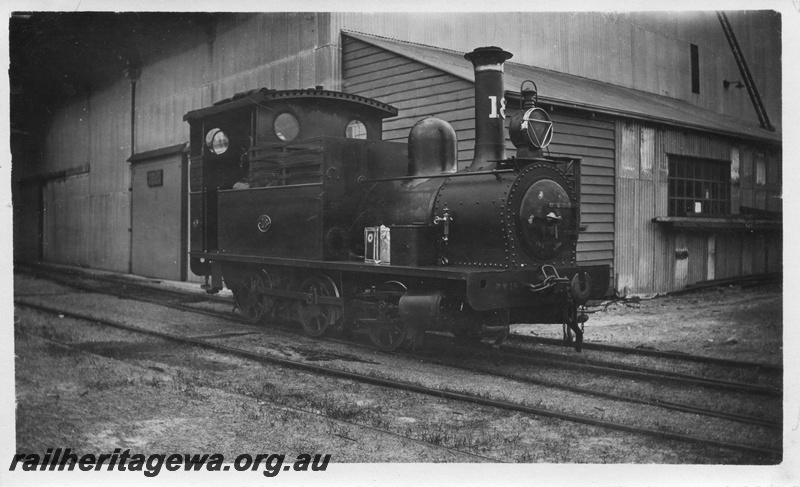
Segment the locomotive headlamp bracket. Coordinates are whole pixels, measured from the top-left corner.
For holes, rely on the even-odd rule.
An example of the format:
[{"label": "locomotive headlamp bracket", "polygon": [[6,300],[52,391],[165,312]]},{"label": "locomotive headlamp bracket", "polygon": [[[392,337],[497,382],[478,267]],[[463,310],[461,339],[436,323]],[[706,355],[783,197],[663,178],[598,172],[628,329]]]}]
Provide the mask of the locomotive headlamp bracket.
[{"label": "locomotive headlamp bracket", "polygon": [[442,241],[446,243],[449,239],[450,224],[453,220],[451,213],[446,204],[443,210],[444,212],[442,216],[435,216],[433,220],[433,224],[437,225],[441,222],[443,225],[443,232]]}]

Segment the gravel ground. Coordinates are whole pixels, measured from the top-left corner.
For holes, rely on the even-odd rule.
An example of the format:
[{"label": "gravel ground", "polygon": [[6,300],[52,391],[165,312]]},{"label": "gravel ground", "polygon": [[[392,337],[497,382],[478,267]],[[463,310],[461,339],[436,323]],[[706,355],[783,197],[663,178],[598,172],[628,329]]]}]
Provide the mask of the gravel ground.
[{"label": "gravel ground", "polygon": [[[702,290],[692,293],[673,296],[658,296],[647,299],[632,299],[596,304],[588,308],[590,318],[586,325],[585,341],[632,347],[649,347],[661,350],[673,350],[698,355],[774,364],[781,364],[783,356],[783,304],[782,285],[772,284],[755,287],[728,286]],[[546,325],[517,325],[513,332],[555,338],[561,337],[561,329]]]},{"label": "gravel ground", "polygon": [[[180,351],[157,340],[126,337],[120,332],[104,330],[62,318],[55,328],[54,319],[26,311],[15,338],[17,417],[17,450],[36,451],[59,445],[90,452],[103,452],[121,447],[149,451],[220,452],[232,456],[240,452],[286,452],[288,457],[299,452],[333,452],[335,465],[326,478],[347,482],[348,472],[340,470],[340,462],[382,463],[379,475],[370,466],[361,466],[363,485],[404,483],[418,468],[389,467],[385,462],[413,463],[425,468],[427,479],[441,485],[462,485],[496,481],[512,471],[485,466],[475,471],[464,462],[628,463],[656,464],[705,463],[700,452],[687,446],[658,444],[579,425],[566,429],[554,421],[511,415],[490,419],[482,408],[455,407],[442,400],[412,398],[400,393],[378,392],[348,381],[328,381],[326,386],[304,373],[272,371],[242,361],[204,352]],[[779,286],[751,288],[727,287],[681,296],[609,303],[591,307],[592,317],[587,326],[587,342],[637,346],[780,364],[782,360],[782,292]],[[213,318],[191,316],[191,324],[174,311],[147,310],[147,305],[93,295],[76,295],[67,288],[39,279],[17,277],[14,294],[21,297],[37,294],[45,302],[71,301],[80,311],[106,312],[109,298],[131,323],[164,326],[178,330],[191,326],[194,335],[212,334],[222,330]],[[271,337],[263,348],[289,356],[308,355],[310,348],[284,343]],[[370,356],[334,347],[320,356],[333,353],[360,367],[369,367]],[[516,326],[514,332],[559,337],[558,327]],[[425,367],[400,358],[394,366],[405,369],[409,376],[425,378]],[[49,340],[76,342],[95,340],[93,346],[80,350],[61,347]],[[431,463],[459,462],[458,476],[449,475]],[[729,479],[728,486],[747,478],[720,471],[715,479]],[[318,472],[304,477],[291,477],[304,483],[324,483]],[[396,359],[376,354],[373,359],[385,365]],[[581,474],[583,467],[570,467],[570,477]],[[527,472],[549,476],[549,469]],[[266,477],[246,476],[257,483]],[[225,325],[226,332],[235,330],[235,325]],[[502,394],[501,381],[495,382]]]}]

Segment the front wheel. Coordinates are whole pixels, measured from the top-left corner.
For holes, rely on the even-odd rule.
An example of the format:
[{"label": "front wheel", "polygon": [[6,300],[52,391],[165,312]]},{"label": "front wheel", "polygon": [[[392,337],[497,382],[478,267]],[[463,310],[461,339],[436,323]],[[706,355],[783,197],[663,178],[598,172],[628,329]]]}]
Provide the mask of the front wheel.
[{"label": "front wheel", "polygon": [[400,298],[406,293],[407,289],[402,283],[395,281],[388,281],[375,290],[376,305],[368,326],[368,333],[372,342],[378,349],[386,351],[393,351],[405,345],[412,344],[417,332],[404,317],[400,316],[398,311]]}]

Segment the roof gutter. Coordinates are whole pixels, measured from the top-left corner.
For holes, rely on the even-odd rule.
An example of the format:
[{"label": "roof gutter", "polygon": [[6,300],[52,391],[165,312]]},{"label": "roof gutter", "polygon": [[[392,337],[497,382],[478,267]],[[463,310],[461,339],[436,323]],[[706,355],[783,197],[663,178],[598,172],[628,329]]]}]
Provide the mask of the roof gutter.
[{"label": "roof gutter", "polygon": [[[781,144],[781,140],[765,138],[763,133],[750,135],[732,130],[728,131],[720,128],[711,128],[705,125],[688,123],[676,119],[659,117],[652,114],[644,115],[638,112],[633,112],[594,105],[572,102],[540,96],[538,105],[546,105],[563,108],[587,111],[608,116],[625,118],[686,129],[695,130],[712,134],[734,137],[761,143]],[[521,99],[521,93],[514,91],[506,91],[507,100],[516,102]]]}]

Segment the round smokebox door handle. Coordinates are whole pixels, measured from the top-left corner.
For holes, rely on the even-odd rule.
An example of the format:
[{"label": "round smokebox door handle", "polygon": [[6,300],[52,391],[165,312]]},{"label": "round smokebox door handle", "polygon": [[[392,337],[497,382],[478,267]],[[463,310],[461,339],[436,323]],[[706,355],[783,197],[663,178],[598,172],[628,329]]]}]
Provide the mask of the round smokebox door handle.
[{"label": "round smokebox door handle", "polygon": [[557,215],[553,212],[550,212],[550,213],[546,215],[546,218],[549,223],[559,222],[563,219],[561,216]]}]

